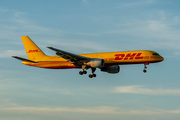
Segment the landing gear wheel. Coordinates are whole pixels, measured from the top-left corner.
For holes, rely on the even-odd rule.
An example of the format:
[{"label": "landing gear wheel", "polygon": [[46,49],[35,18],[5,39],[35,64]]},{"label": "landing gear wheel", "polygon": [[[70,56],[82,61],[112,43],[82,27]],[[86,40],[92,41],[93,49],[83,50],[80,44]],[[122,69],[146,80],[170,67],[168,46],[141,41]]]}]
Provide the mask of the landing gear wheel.
[{"label": "landing gear wheel", "polygon": [[96,77],[96,74],[89,74],[89,78]]},{"label": "landing gear wheel", "polygon": [[87,71],[79,71],[79,73],[80,75],[87,74]]},{"label": "landing gear wheel", "polygon": [[83,74],[87,74],[87,71],[83,71]]},{"label": "landing gear wheel", "polygon": [[92,78],[93,77],[90,73],[89,76],[89,78]]},{"label": "landing gear wheel", "polygon": [[144,73],[148,72],[146,71],[148,70],[143,70]]},{"label": "landing gear wheel", "polygon": [[79,71],[79,74],[82,75],[83,75],[83,71]]},{"label": "landing gear wheel", "polygon": [[96,74],[91,75],[94,77],[96,77]]}]

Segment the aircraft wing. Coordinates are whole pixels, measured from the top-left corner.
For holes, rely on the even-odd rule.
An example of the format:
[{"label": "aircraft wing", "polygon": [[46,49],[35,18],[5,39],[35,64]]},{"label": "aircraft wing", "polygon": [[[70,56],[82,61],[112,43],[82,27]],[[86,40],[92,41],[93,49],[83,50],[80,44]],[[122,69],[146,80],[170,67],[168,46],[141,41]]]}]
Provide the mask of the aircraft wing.
[{"label": "aircraft wing", "polygon": [[71,53],[61,50],[51,47],[46,47],[54,51],[56,51],[56,54],[61,57],[67,60],[68,61],[72,61],[74,65],[82,65],[82,63],[87,62],[91,60],[91,58],[86,57]]},{"label": "aircraft wing", "polygon": [[38,62],[33,61],[23,58],[15,56],[12,56],[12,57],[22,61],[33,62],[31,63],[36,63]]}]

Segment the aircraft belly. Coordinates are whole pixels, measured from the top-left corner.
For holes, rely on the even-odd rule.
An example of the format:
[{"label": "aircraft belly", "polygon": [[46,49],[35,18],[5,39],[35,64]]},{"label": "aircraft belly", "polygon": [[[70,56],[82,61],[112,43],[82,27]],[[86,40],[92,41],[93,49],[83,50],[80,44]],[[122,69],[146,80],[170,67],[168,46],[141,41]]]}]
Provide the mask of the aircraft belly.
[{"label": "aircraft belly", "polygon": [[77,67],[71,64],[69,63],[71,62],[40,62],[38,63],[26,63],[26,65],[31,66],[43,68],[56,69],[62,69],[71,68],[75,68]]}]

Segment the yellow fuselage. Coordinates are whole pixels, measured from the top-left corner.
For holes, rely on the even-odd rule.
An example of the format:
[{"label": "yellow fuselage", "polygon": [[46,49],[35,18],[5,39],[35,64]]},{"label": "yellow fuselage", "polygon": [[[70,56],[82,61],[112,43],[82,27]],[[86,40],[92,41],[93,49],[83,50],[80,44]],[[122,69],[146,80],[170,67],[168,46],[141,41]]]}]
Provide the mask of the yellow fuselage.
[{"label": "yellow fuselage", "polygon": [[[78,55],[90,58],[97,58],[102,59],[106,62],[105,63],[104,67],[113,65],[136,64],[143,64],[148,65],[149,63],[153,63],[160,62],[164,60],[164,58],[157,53],[153,51],[145,50],[140,50],[138,51],[130,51],[114,52],[96,53],[82,54],[78,54]],[[68,61],[58,56],[47,56],[37,59],[32,60],[38,62],[36,63],[35,63],[24,61],[21,63],[23,64],[31,66],[43,68],[58,69],[76,68],[81,68],[81,66],[76,67],[76,66],[71,63],[71,61]]]}]

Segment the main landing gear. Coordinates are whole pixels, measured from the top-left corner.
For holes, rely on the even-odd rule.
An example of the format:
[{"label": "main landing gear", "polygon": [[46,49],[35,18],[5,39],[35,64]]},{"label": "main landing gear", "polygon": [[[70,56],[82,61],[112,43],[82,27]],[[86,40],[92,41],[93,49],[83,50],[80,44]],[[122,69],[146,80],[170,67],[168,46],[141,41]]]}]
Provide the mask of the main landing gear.
[{"label": "main landing gear", "polygon": [[80,75],[87,74],[87,71],[83,70],[86,68],[86,65],[82,65],[82,70],[84,71],[79,71],[79,73]]},{"label": "main landing gear", "polygon": [[89,74],[89,78],[96,77],[96,73],[95,75],[94,73],[96,69],[97,68],[91,68],[92,70],[92,74]]},{"label": "main landing gear", "polygon": [[147,65],[149,64],[144,64],[144,68],[143,72],[146,73],[147,72],[146,68],[147,70]]},{"label": "main landing gear", "polygon": [[[83,70],[86,68],[87,70],[88,68],[87,69],[85,65],[82,66],[82,71],[79,71],[79,73],[80,75],[87,74],[87,71]],[[95,76],[97,75],[93,73],[96,71],[96,68],[91,68],[92,72],[92,74],[89,74],[89,78],[97,77]]]},{"label": "main landing gear", "polygon": [[80,75],[87,74],[87,71],[83,70],[84,71],[79,71],[79,73]]}]

